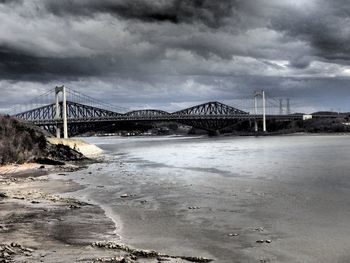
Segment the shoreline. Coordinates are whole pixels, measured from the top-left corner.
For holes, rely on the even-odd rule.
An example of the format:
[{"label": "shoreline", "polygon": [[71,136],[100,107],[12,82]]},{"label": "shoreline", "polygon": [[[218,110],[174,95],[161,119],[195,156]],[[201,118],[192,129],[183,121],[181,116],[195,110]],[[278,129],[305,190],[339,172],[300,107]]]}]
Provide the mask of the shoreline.
[{"label": "shoreline", "polygon": [[[268,260],[274,263],[277,257],[289,263],[288,259],[301,259],[301,256],[291,255],[286,249],[288,242],[299,250],[305,245],[317,250],[322,244],[315,245],[299,232],[284,230],[296,226],[285,224],[286,216],[266,205],[271,202],[278,207],[289,205],[288,196],[293,197],[297,192],[307,197],[310,189],[298,189],[290,182],[271,184],[269,177],[243,178],[234,176],[230,178],[212,174],[208,178],[211,182],[208,186],[200,175],[204,170],[187,170],[189,177],[183,178],[179,172],[170,177],[164,172],[155,173],[152,162],[146,163],[151,170],[134,173],[133,163],[140,160],[124,156],[115,158],[107,152],[96,162],[78,162],[79,166],[45,166],[47,172],[44,176],[39,166],[29,165],[32,173],[26,172],[23,166],[3,167],[7,174],[2,175],[0,166],[0,262],[61,262],[73,262],[78,260],[84,262],[158,262],[164,260],[171,262],[208,262],[214,259],[218,262],[230,262],[229,258],[235,258],[240,262],[256,262],[247,260]],[[272,218],[260,207],[271,208],[271,214],[276,213],[278,219],[285,223],[284,228],[271,224]],[[226,220],[228,215],[233,219],[215,227],[208,224],[211,220]],[[312,233],[316,240],[321,229],[316,224]],[[273,241],[266,246],[256,242],[262,238]],[[134,247],[152,249],[148,250],[135,249],[125,244],[130,244]],[[207,236],[211,238],[201,243],[200,238]],[[215,184],[222,190],[218,197]],[[203,255],[208,258],[191,257],[191,255]],[[284,191],[282,200],[280,190],[281,186]],[[330,134],[315,134],[322,137]],[[196,224],[200,227],[192,229]],[[316,187],[314,195],[318,194]],[[322,197],[328,193],[322,192]],[[94,175],[101,175],[101,179]],[[284,188],[287,183],[289,188]]]},{"label": "shoreline", "polygon": [[[89,138],[118,138],[129,139],[136,138],[134,139],[141,138],[177,138],[175,139],[190,138],[194,139],[201,138],[218,138],[241,137],[266,137],[271,136],[269,137],[280,136],[350,136],[350,132],[292,132],[288,133],[278,132],[270,132],[265,133],[261,132],[256,133],[253,132],[249,133],[236,133],[238,134],[232,133],[220,134],[215,136],[211,136],[207,134],[205,135],[201,134],[195,135],[190,134],[190,135],[177,134],[163,135],[146,135],[124,136],[117,135],[99,136],[92,136]],[[80,137],[83,139],[85,137]]]},{"label": "shoreline", "polygon": [[[98,256],[102,257],[111,254],[101,251],[89,251],[88,247],[92,240],[98,240],[113,239],[110,233],[114,228],[114,223],[106,217],[102,208],[74,199],[64,197],[60,195],[75,192],[83,187],[71,180],[66,181],[55,179],[50,179],[48,175],[53,172],[67,173],[72,171],[61,167],[46,174],[33,177],[26,174],[25,176],[15,175],[0,176],[1,195],[0,202],[0,211],[1,225],[0,232],[7,235],[0,235],[0,262],[72,262],[78,259],[81,252],[88,250],[83,257],[94,263]],[[91,224],[81,224],[87,215]],[[27,254],[21,249],[14,249],[22,247],[28,248]],[[62,253],[64,257],[57,256]]]},{"label": "shoreline", "polygon": [[[86,168],[86,164],[79,166],[70,165],[64,166],[46,166],[40,169],[40,165],[25,165],[12,165],[0,168],[0,235],[0,258],[0,262],[71,262],[75,261],[88,262],[138,262],[146,259],[149,263],[162,261],[175,262],[209,262],[213,260],[205,258],[169,255],[153,251],[132,248],[122,243],[119,234],[121,221],[116,221],[111,213],[102,205],[96,203],[86,202],[85,198],[68,197],[85,187],[74,180],[62,178],[68,174]],[[9,169],[14,167],[16,171]]]}]

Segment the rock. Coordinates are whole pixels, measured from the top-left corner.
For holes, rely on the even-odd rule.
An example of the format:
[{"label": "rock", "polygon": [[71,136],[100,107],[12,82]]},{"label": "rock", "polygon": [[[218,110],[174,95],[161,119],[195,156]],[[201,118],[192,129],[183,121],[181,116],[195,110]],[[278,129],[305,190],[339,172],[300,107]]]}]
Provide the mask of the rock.
[{"label": "rock", "polygon": [[239,236],[239,234],[237,233],[231,233],[229,234],[228,235],[228,236],[233,237]]},{"label": "rock", "polygon": [[110,241],[111,242],[96,242],[92,243],[92,246],[95,247],[111,249],[117,249],[122,250],[128,252],[131,250],[128,246]]},{"label": "rock", "polygon": [[257,240],[256,243],[264,243],[264,240]]},{"label": "rock", "polygon": [[124,198],[129,197],[129,195],[128,194],[124,194],[119,197]]},{"label": "rock", "polygon": [[266,239],[268,240],[265,240],[266,243],[272,243],[272,240]]},{"label": "rock", "polygon": [[15,251],[8,246],[7,245],[4,247],[7,252],[7,253],[11,254],[15,254]]},{"label": "rock", "polygon": [[178,257],[176,258],[180,258],[187,261],[194,262],[204,263],[213,261],[213,259],[210,259],[202,257],[187,257],[183,256],[185,257]]},{"label": "rock", "polygon": [[129,257],[133,260],[137,260],[138,259],[137,256],[133,255],[132,255]]},{"label": "rock", "polygon": [[148,258],[152,258],[157,257],[159,256],[158,252],[150,250],[142,250],[136,249],[132,251],[131,254],[138,257]]},{"label": "rock", "polygon": [[79,209],[80,207],[76,205],[72,204],[68,206],[70,207],[68,208],[73,209]]},{"label": "rock", "polygon": [[20,244],[13,242],[9,245],[12,247],[15,247],[22,248],[22,246]]},{"label": "rock", "polygon": [[41,169],[45,169],[45,167],[46,166],[42,165],[38,168]]},{"label": "rock", "polygon": [[129,257],[126,257],[122,259],[123,260],[119,262],[121,263],[132,263],[135,261],[133,260]]},{"label": "rock", "polygon": [[7,198],[8,197],[6,193],[2,192],[0,192],[0,198]]},{"label": "rock", "polygon": [[86,202],[78,201],[80,200],[75,200],[74,203],[81,206],[89,206],[90,204]]},{"label": "rock", "polygon": [[37,201],[34,200],[30,202],[33,204],[39,204],[41,202]]},{"label": "rock", "polygon": [[[50,158],[45,157],[41,158],[37,158],[35,161],[40,164],[52,165],[65,165],[65,163],[64,162],[52,159]],[[45,166],[43,165],[42,166],[45,168]],[[43,169],[42,167],[41,169]]]},{"label": "rock", "polygon": [[33,252],[36,250],[26,247],[22,247],[22,250],[28,252],[32,253]]},{"label": "rock", "polygon": [[264,228],[262,227],[258,227],[254,229],[256,230],[254,231],[263,232],[264,230]]},{"label": "rock", "polygon": [[170,260],[166,258],[158,257],[157,260],[159,262],[170,261]]},{"label": "rock", "polygon": [[122,263],[130,263],[134,262],[131,258],[126,256],[127,257],[121,257],[105,258],[98,258],[94,261],[105,262]]},{"label": "rock", "polygon": [[9,230],[10,229],[5,226],[1,226],[0,224],[0,233],[1,231],[5,232]]},{"label": "rock", "polygon": [[163,260],[159,260],[161,258],[166,258],[181,259],[192,262],[210,262],[214,260],[200,257],[171,256],[163,254],[161,254],[157,253],[159,252],[147,250],[143,250],[131,248],[123,244],[121,244],[111,241],[104,241],[102,242],[95,242],[91,244],[91,246],[96,247],[108,249],[115,249],[124,251],[130,254],[122,259],[122,261],[116,261],[118,260],[110,261],[107,260],[114,260],[112,259],[97,259],[97,261],[112,262],[126,263],[130,263],[133,262],[139,258],[152,258],[156,259],[159,261],[165,261]]},{"label": "rock", "polygon": [[31,254],[30,252],[26,252],[25,250],[24,255],[28,257],[32,255]]},{"label": "rock", "polygon": [[141,200],[140,203],[143,204],[147,203],[149,201],[145,200]]}]

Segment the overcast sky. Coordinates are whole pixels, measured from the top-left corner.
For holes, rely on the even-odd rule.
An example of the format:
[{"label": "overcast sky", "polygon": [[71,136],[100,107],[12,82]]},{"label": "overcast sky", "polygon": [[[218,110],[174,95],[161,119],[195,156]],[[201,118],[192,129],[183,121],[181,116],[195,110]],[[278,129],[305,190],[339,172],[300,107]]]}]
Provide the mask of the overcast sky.
[{"label": "overcast sky", "polygon": [[228,101],[238,98],[248,98],[256,89],[264,89],[270,97],[290,97],[295,104],[295,110],[338,109],[350,111],[350,0],[0,0],[0,109],[4,109],[15,103],[21,103],[52,88],[56,85],[61,84],[110,103],[131,107],[158,107],[167,110],[175,110],[184,106],[211,100]]}]

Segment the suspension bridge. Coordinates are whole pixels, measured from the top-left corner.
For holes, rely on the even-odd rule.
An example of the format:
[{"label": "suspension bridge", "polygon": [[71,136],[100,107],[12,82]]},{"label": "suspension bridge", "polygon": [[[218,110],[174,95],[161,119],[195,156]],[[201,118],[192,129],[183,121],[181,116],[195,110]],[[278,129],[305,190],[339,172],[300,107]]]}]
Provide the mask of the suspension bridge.
[{"label": "suspension bridge", "polygon": [[[41,127],[58,137],[68,138],[68,136],[76,135],[85,131],[97,129],[99,127],[113,124],[147,122],[174,122],[213,132],[217,132],[238,122],[243,121],[248,121],[254,125],[255,131],[259,131],[259,125],[265,133],[267,129],[266,124],[267,120],[300,120],[305,119],[305,115],[301,114],[291,114],[290,103],[287,99],[284,106],[282,100],[276,101],[272,101],[267,99],[264,91],[256,92],[252,98],[253,106],[251,110],[239,109],[239,108],[215,101],[208,102],[174,112],[169,112],[156,109],[145,109],[128,111],[128,109],[123,107],[119,107],[103,102],[64,86],[58,86],[35,98],[26,105],[14,110],[13,116]],[[275,114],[268,113],[266,110],[272,107],[278,108],[279,112]],[[47,98],[51,98],[48,102]]]}]

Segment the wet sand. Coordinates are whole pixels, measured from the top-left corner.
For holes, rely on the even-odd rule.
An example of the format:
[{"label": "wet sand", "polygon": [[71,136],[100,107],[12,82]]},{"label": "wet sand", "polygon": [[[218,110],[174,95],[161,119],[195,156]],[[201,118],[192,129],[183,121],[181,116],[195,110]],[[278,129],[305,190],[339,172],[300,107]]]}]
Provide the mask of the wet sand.
[{"label": "wet sand", "polygon": [[[117,231],[123,243],[130,244],[134,247],[160,251],[165,254],[185,256],[198,256],[213,259],[217,262],[278,262],[276,257],[271,254],[279,237],[272,231],[269,223],[262,220],[262,217],[250,215],[258,210],[261,199],[267,197],[253,189],[250,181],[236,181],[235,185],[226,185],[221,180],[221,176],[212,178],[209,187],[207,179],[194,176],[183,181],[180,174],[165,175],[155,174],[151,176],[134,173],[128,169],[128,164],[114,159],[112,163],[100,163],[91,165],[87,170],[71,174],[69,177],[87,187],[73,194],[78,195],[85,200],[92,201],[103,208],[109,217],[113,218],[117,223]],[[94,176],[102,173],[106,173],[103,178]],[[262,239],[264,243],[256,243]],[[111,174],[107,179],[106,174]],[[220,193],[216,188],[220,187]],[[265,242],[270,241],[274,243]]]},{"label": "wet sand", "polygon": [[169,262],[210,262],[204,258],[188,257],[181,257],[163,254],[155,251],[136,249],[121,243],[120,237],[116,231],[117,227],[115,223],[105,212],[101,207],[68,196],[84,187],[68,179],[63,178],[78,168],[72,166],[56,168],[51,166],[44,168],[54,176],[43,175],[44,169],[36,170],[38,165],[25,165],[23,166],[3,167],[0,177],[0,262],[151,262],[159,262],[165,260]]},{"label": "wet sand", "polygon": [[[350,137],[319,136],[290,138],[285,136],[272,138],[206,139],[183,141],[148,141],[144,138],[129,142],[124,150],[122,143],[116,146],[112,143],[99,146],[109,152],[103,162],[91,164],[87,169],[76,171],[53,171],[47,176],[11,178],[8,174],[1,177],[0,192],[7,195],[0,198],[0,256],[6,250],[5,243],[16,252],[8,257],[16,262],[96,262],[102,258],[111,262],[158,262],[164,260],[171,262],[205,262],[204,257],[221,263],[236,262],[242,263],[265,262],[302,263],[350,263],[350,244],[349,213],[350,187],[348,153],[350,146]],[[221,165],[212,165],[219,157],[224,158]],[[11,247],[12,242],[19,243],[23,248]],[[195,150],[199,158],[190,159]],[[230,166],[234,167],[227,170],[222,169]]]},{"label": "wet sand", "polygon": [[153,249],[167,254],[184,255],[198,255],[213,259],[217,262],[241,262],[326,263],[331,262],[344,263],[349,262],[350,231],[347,226],[350,221],[350,213],[348,207],[350,196],[350,184],[348,154],[350,143],[350,136],[283,136],[266,138],[180,139],[135,138],[131,139],[101,139],[100,147],[112,154],[110,162],[91,165],[84,173],[74,173],[68,176],[86,187],[77,192],[85,201],[89,199],[103,208],[109,216],[119,223],[118,232],[123,242],[139,248]]}]

